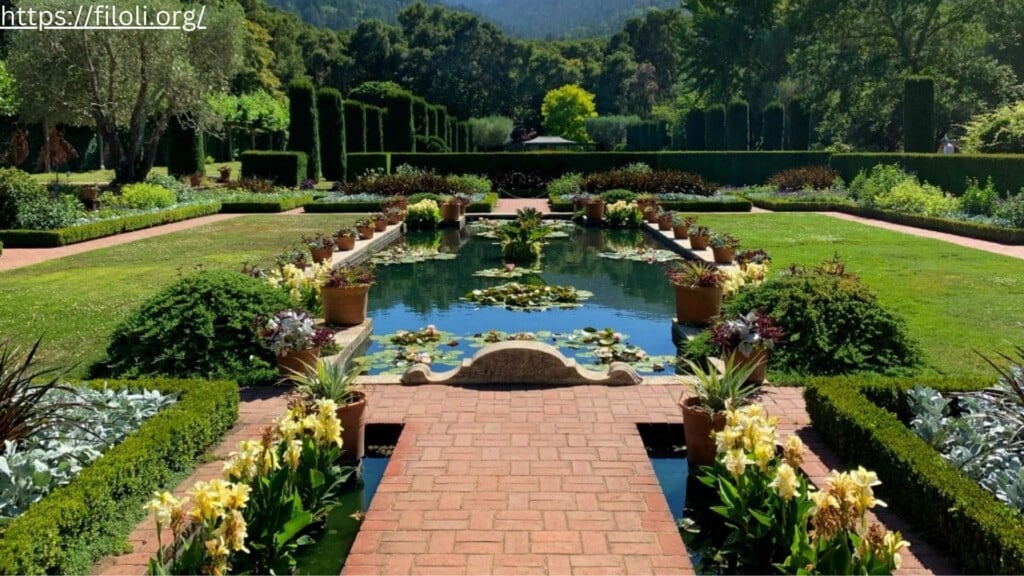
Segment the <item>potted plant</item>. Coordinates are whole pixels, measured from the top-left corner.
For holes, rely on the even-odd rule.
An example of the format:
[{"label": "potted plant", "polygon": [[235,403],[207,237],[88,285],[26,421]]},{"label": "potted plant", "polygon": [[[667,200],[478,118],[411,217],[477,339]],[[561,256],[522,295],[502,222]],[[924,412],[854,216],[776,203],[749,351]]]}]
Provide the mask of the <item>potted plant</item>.
[{"label": "potted plant", "polygon": [[358,218],[355,224],[357,230],[361,238],[365,240],[373,239],[375,228],[373,221],[368,218]]},{"label": "potted plant", "polygon": [[721,264],[731,264],[735,254],[740,245],[739,240],[727,233],[715,233],[710,238],[709,243],[713,253],[714,262]]},{"label": "potted plant", "polygon": [[689,385],[693,394],[690,398],[684,393],[679,402],[683,417],[687,459],[691,468],[714,464],[716,449],[714,432],[723,430],[726,423],[726,410],[739,408],[748,403],[761,390],[758,384],[747,382],[753,367],[749,365],[741,366],[737,365],[730,359],[726,361],[724,371],[720,373],[713,366],[707,371],[691,360],[685,359],[689,369]]},{"label": "potted plant", "polygon": [[647,205],[642,208],[642,213],[646,222],[656,224],[658,220],[658,214],[660,210],[656,203]]},{"label": "potted plant", "polygon": [[716,266],[699,261],[684,261],[669,268],[666,274],[675,289],[677,321],[682,324],[709,324],[720,315],[725,276]]},{"label": "potted plant", "polygon": [[203,183],[204,175],[199,172],[188,175],[190,187],[200,187]]},{"label": "potted plant", "polygon": [[357,325],[363,323],[366,319],[369,290],[375,280],[373,264],[365,263],[358,265],[345,265],[333,267],[327,275],[321,287],[321,295],[325,320],[328,324],[343,325]]},{"label": "potted plant", "polygon": [[674,213],[671,211],[660,210],[657,215],[658,228],[663,231],[667,231],[673,229],[673,221]]},{"label": "potted plant", "polygon": [[598,196],[588,196],[583,199],[584,210],[588,226],[599,226],[604,219],[605,205],[604,200]]},{"label": "potted plant", "polygon": [[743,268],[748,264],[753,264],[766,265],[771,263],[771,257],[764,249],[754,249],[752,250],[745,250],[735,255],[735,259],[738,265]]},{"label": "potted plant", "polygon": [[458,202],[453,196],[445,196],[441,198],[440,208],[442,221],[455,222],[460,219],[460,211]]},{"label": "potted plant", "polygon": [[712,332],[712,342],[722,350],[722,360],[740,366],[753,366],[748,382],[761,383],[765,381],[767,359],[769,354],[782,339],[783,330],[774,324],[774,319],[759,309],[745,315],[716,325]]},{"label": "potted plant", "polygon": [[405,215],[405,209],[394,206],[388,206],[383,210],[387,218],[387,225],[396,225],[400,224]]},{"label": "potted plant", "polygon": [[354,249],[359,233],[355,228],[342,228],[337,231],[335,235],[335,243],[339,251],[350,251]]},{"label": "potted plant", "polygon": [[265,321],[261,317],[259,333],[264,346],[275,353],[280,375],[286,378],[305,371],[316,363],[320,352],[320,348],[332,340],[334,331],[324,328],[317,329],[313,320],[305,311],[291,309],[276,313]]},{"label": "potted plant", "polygon": [[455,194],[455,200],[459,208],[459,213],[460,217],[466,214],[468,206],[472,203],[472,199],[469,195],[461,193]]},{"label": "potted plant", "polygon": [[386,213],[388,208],[389,209],[393,208],[398,210],[403,213],[408,209],[408,198],[401,195],[395,195],[387,198],[383,205]]},{"label": "potted plant", "polygon": [[302,239],[309,249],[314,263],[321,263],[332,259],[336,242],[334,236],[328,234],[316,233],[316,234],[305,236]]},{"label": "potted plant", "polygon": [[305,268],[308,264],[309,256],[304,250],[297,248],[290,248],[275,257],[275,262],[282,274],[286,266],[291,265],[301,270]]},{"label": "potted plant", "polygon": [[387,215],[383,212],[380,212],[373,214],[372,219],[374,224],[374,228],[375,232],[382,232],[386,230],[388,223],[388,219]]},{"label": "potted plant", "polygon": [[648,222],[654,222],[657,220],[649,220],[647,214],[647,208],[653,208],[656,214],[658,206],[657,198],[654,194],[648,193],[641,193],[636,196],[635,199],[637,206],[641,213]]},{"label": "potted plant", "polygon": [[344,463],[359,462],[365,454],[365,430],[367,410],[367,396],[360,388],[356,380],[364,368],[365,362],[355,362],[351,368],[346,367],[345,363],[321,358],[304,370],[295,372],[291,377],[296,386],[296,391],[307,405],[315,405],[316,401],[322,399],[332,400],[338,406],[335,413],[342,426],[342,449],[341,458]]},{"label": "potted plant", "polygon": [[673,213],[672,226],[673,235],[675,239],[687,239],[689,234],[690,227],[696,222],[696,218],[691,216],[685,216],[677,212],[678,213]]},{"label": "potted plant", "polygon": [[218,169],[219,174],[218,183],[228,183],[230,180],[232,170],[230,166],[220,166]]},{"label": "potted plant", "polygon": [[696,250],[702,250],[707,249],[710,242],[711,233],[709,228],[704,226],[698,226],[696,227],[691,227],[688,236],[691,249]]}]

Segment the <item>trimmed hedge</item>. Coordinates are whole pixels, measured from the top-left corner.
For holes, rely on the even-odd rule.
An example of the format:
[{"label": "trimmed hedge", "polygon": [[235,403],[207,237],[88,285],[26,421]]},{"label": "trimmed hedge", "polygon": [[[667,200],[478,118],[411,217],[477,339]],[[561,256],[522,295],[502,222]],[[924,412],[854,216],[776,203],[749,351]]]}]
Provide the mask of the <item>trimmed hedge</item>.
[{"label": "trimmed hedge", "polygon": [[705,148],[708,150],[726,150],[726,108],[722,103],[708,107],[705,111]]},{"label": "trimmed hedge", "polygon": [[385,109],[374,106],[366,105],[366,152],[371,153],[375,152],[379,153],[384,151],[385,133],[384,134],[387,112]]},{"label": "trimmed hedge", "polygon": [[[378,212],[382,207],[385,201],[362,201],[360,202],[314,202],[305,204],[304,211],[310,213],[355,213]],[[486,195],[483,201],[470,204],[466,208],[466,213],[492,213],[498,201],[498,194],[493,192]],[[428,198],[435,195],[427,194]]]},{"label": "trimmed hedge", "polygon": [[321,163],[318,112],[314,87],[309,80],[293,80],[288,88],[289,108],[290,120],[289,127],[288,150],[296,152],[306,153],[307,159],[305,176],[300,181],[307,178],[315,181],[319,179],[321,171]]},{"label": "trimmed hedge", "polygon": [[834,211],[934,231],[1010,245],[1024,245],[1024,230],[1005,228],[979,223],[908,214],[866,207],[850,203],[830,202],[814,202],[794,200],[751,198],[753,205],[763,209],[779,212],[811,212]]},{"label": "trimmed hedge", "polygon": [[0,574],[88,573],[93,562],[103,556],[119,551],[127,534],[143,515],[143,506],[155,490],[169,488],[168,483],[190,471],[207,448],[217,442],[238,418],[239,389],[234,382],[212,381],[142,380],[126,382],[107,381],[111,388],[144,388],[180,394],[179,401],[150,418],[135,432],[87,467],[67,485],[54,490],[9,524],[0,539]]},{"label": "trimmed hedge", "polygon": [[298,187],[307,177],[308,172],[307,165],[308,160],[306,154],[302,152],[287,152],[250,150],[245,152],[241,155],[241,169],[243,178],[256,178],[273,180],[276,184],[287,187]]},{"label": "trimmed hedge", "polygon": [[799,99],[795,99],[790,103],[788,117],[788,149],[793,150],[808,150],[810,146],[811,124],[810,112],[803,101]]},{"label": "trimmed hedge", "polygon": [[174,177],[178,177],[201,173],[205,173],[205,153],[203,136],[193,126],[184,124],[180,118],[176,116],[169,121],[167,127],[168,156],[167,163],[168,174]]},{"label": "trimmed hedge", "polygon": [[727,119],[726,123],[727,133],[727,144],[729,150],[745,151],[749,149],[750,130],[749,125],[749,104],[744,100],[737,99],[729,103],[727,110]]},{"label": "trimmed hedge", "polygon": [[940,549],[965,573],[1024,574],[1024,523],[1018,511],[1007,506],[956,470],[902,422],[897,414],[905,413],[905,390],[917,383],[944,391],[980,390],[995,379],[935,377],[891,379],[858,375],[847,377],[812,380],[805,391],[806,405],[814,428],[839,455],[852,465],[862,465],[877,472],[882,483],[877,489],[890,507],[913,524],[926,538]]},{"label": "trimmed hedge", "polygon": [[[659,206],[667,210],[686,212],[749,212],[753,204],[748,200],[741,197],[724,201],[702,200],[685,200],[659,201]],[[572,202],[560,202],[553,193],[548,198],[549,204],[553,212],[573,212]]]},{"label": "trimmed hedge", "polygon": [[366,105],[353,100],[343,100],[343,108],[345,119],[345,134],[346,150],[347,154],[367,152],[367,135],[368,121]]},{"label": "trimmed hedge", "polygon": [[706,146],[705,138],[706,126],[705,112],[701,109],[695,108],[688,111],[686,115],[686,147],[688,150],[695,151],[705,150]]},{"label": "trimmed hedge", "polygon": [[905,79],[903,106],[903,136],[904,152],[911,153],[928,153],[936,151],[935,132],[935,89],[934,80],[929,77],[914,76]]},{"label": "trimmed hedge", "polygon": [[321,88],[317,94],[318,122],[318,130],[320,138],[321,160],[321,168],[323,179],[330,181],[344,181],[346,170],[346,128],[341,93],[333,88]]},{"label": "trimmed hedge", "polygon": [[849,183],[862,170],[867,171],[877,164],[898,164],[906,171],[914,173],[922,180],[937,186],[958,197],[966,191],[968,177],[984,183],[990,176],[1001,197],[1018,193],[1024,186],[1024,155],[1002,154],[898,154],[876,153],[833,154],[830,163],[832,167]]},{"label": "trimmed hedge", "polygon": [[220,213],[279,213],[295,209],[313,201],[313,195],[305,195],[289,198],[284,198],[272,200],[225,202],[222,203]]},{"label": "trimmed hedge", "polygon": [[348,166],[347,181],[355,181],[369,170],[374,170],[381,169],[386,173],[390,173],[392,164],[391,155],[386,153],[368,153],[364,154],[348,154]]},{"label": "trimmed hedge", "polygon": [[388,128],[384,133],[384,149],[393,152],[416,152],[416,146],[415,137],[416,133],[413,108],[414,104],[414,96],[396,84],[388,82],[371,81],[360,85],[350,92],[349,97],[358,101],[386,109]]},{"label": "trimmed hedge", "polygon": [[128,215],[118,219],[95,222],[54,230],[0,230],[0,240],[9,248],[43,248],[56,247],[184,220],[218,213],[222,209],[219,201],[204,204],[188,205],[152,213]]},{"label": "trimmed hedge", "polygon": [[767,104],[763,110],[763,127],[762,132],[763,138],[762,149],[770,151],[775,150],[782,150],[784,147],[784,133],[785,115],[783,106],[779,101],[774,101]]}]

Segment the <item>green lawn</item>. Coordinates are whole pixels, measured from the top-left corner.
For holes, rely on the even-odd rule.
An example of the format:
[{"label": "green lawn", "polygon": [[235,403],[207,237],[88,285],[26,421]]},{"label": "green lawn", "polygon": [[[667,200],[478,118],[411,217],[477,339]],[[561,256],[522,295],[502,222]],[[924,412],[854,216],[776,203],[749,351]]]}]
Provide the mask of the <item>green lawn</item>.
[{"label": "green lawn", "polygon": [[244,260],[254,260],[270,266],[276,254],[303,235],[319,231],[330,232],[355,221],[356,215],[304,215],[300,216],[244,216],[189,230],[68,257],[28,267],[0,273],[0,339],[9,338],[26,345],[39,335],[44,335],[43,353],[46,360],[64,365],[78,364],[73,374],[82,376],[90,364],[102,358],[110,334],[117,323],[146,298],[172,282],[181,274],[187,274],[198,268],[238,270]]},{"label": "green lawn", "polygon": [[911,334],[921,345],[927,366],[940,372],[994,372],[974,351],[993,357],[996,351],[1009,352],[1013,346],[1024,343],[1024,260],[959,247],[945,242],[916,237],[813,214],[774,213],[745,215],[699,215],[699,222],[716,230],[733,233],[748,248],[765,248],[773,257],[773,274],[781,273],[792,263],[810,267],[838,253],[847,264],[847,270],[858,276],[875,291],[881,302],[906,320]]},{"label": "green lawn", "polygon": [[[929,368],[944,372],[967,371],[992,373],[974,349],[992,355],[1024,341],[1024,261],[811,214],[780,214],[700,215],[700,221],[714,229],[734,233],[748,247],[764,247],[775,258],[774,273],[782,272],[791,262],[811,267],[838,252],[851,270],[874,289],[882,303],[904,317],[914,338],[921,344]],[[243,260],[254,259],[267,264],[287,245],[309,232],[334,230],[356,216],[306,215],[298,216],[245,216],[195,229],[74,256],[0,274],[0,334],[28,344],[37,335],[44,334],[46,359],[64,364],[80,363],[75,373],[81,375],[90,363],[102,358],[109,334],[119,320],[148,296],[197,267],[237,269]]]}]

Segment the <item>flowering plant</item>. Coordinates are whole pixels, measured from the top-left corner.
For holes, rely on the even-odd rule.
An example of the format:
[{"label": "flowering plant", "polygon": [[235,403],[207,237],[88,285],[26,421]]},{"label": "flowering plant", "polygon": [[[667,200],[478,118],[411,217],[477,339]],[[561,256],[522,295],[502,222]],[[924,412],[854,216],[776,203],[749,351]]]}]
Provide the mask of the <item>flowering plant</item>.
[{"label": "flowering plant", "polygon": [[292,248],[294,249],[288,249],[277,256],[275,258],[276,265],[280,268],[290,264],[298,268],[304,268],[309,260],[309,254],[302,250]]},{"label": "flowering plant", "polygon": [[712,235],[710,239],[710,246],[714,248],[730,248],[735,249],[740,246],[739,240],[733,236],[727,233],[723,233],[719,232]]},{"label": "flowering plant", "polygon": [[383,212],[377,212],[372,215],[372,219],[375,221],[386,221],[388,218],[387,214]]},{"label": "flowering plant", "polygon": [[375,272],[374,267],[370,262],[357,265],[343,265],[334,267],[324,276],[322,288],[333,288],[360,287],[372,285],[375,280]]},{"label": "flowering plant", "polygon": [[666,270],[666,275],[672,285],[684,287],[722,287],[726,281],[726,277],[718,267],[704,262],[696,260],[692,261],[683,261],[670,266]]},{"label": "flowering plant", "polygon": [[316,263],[309,267],[301,268],[291,264],[287,264],[268,273],[265,278],[268,284],[286,292],[295,306],[314,314],[319,313],[321,307],[319,300],[320,288],[330,270],[330,262]]},{"label": "flowering plant", "polygon": [[780,342],[784,334],[781,328],[774,324],[774,319],[759,309],[742,316],[717,324],[712,331],[712,342],[726,351],[738,350],[744,356],[751,356],[755,351],[766,350],[773,350],[776,344]]},{"label": "flowering plant", "polygon": [[358,238],[359,234],[357,229],[345,227],[338,230],[335,234],[335,238],[342,238],[347,237]]},{"label": "flowering plant", "polygon": [[695,237],[711,237],[711,232],[709,228],[705,226],[690,227],[689,235]]},{"label": "flowering plant", "polygon": [[316,329],[312,318],[302,310],[287,310],[278,313],[266,320],[260,330],[260,336],[265,346],[277,354],[285,356],[290,352],[319,348],[331,341],[334,332],[326,328]]},{"label": "flowering plant", "polygon": [[302,241],[311,249],[329,249],[334,247],[335,243],[335,237],[331,235],[322,233],[315,233],[317,234],[307,235],[302,237]]},{"label": "flowering plant", "polygon": [[643,223],[643,216],[635,203],[623,201],[618,201],[606,206],[605,219],[609,226],[613,228],[637,228]]},{"label": "flowering plant", "polygon": [[356,220],[355,225],[358,228],[364,228],[373,226],[373,221],[368,218],[364,217]]},{"label": "flowering plant", "polygon": [[771,262],[771,258],[765,250],[761,249],[755,249],[753,250],[746,250],[738,253],[735,258],[737,263],[741,266],[752,263],[755,264],[768,264]]},{"label": "flowering plant", "polygon": [[682,227],[684,226],[689,227],[696,223],[697,218],[692,216],[686,216],[678,212],[673,212],[672,223],[674,227]]},{"label": "flowering plant", "polygon": [[428,198],[409,206],[406,217],[407,221],[411,226],[428,227],[433,227],[440,221],[441,217],[439,206],[437,202]]}]

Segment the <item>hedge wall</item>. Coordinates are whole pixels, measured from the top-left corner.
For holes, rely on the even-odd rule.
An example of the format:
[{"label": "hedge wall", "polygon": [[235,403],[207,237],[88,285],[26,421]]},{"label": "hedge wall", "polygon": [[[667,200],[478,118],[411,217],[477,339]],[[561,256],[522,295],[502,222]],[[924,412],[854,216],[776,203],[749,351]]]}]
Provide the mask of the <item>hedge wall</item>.
[{"label": "hedge wall", "polygon": [[706,125],[705,112],[701,109],[690,109],[686,115],[686,148],[691,151],[700,151],[706,149],[705,135],[706,129]]},{"label": "hedge wall", "polygon": [[322,88],[317,92],[318,126],[321,148],[322,174],[323,178],[329,181],[344,181],[346,169],[346,126],[341,93],[333,88]]},{"label": "hedge wall", "polygon": [[304,152],[246,151],[241,156],[241,164],[242,178],[257,178],[274,180],[278,185],[289,187],[298,187],[308,176],[307,158]]},{"label": "hedge wall", "polygon": [[783,105],[777,100],[766,105],[763,111],[762,149],[767,151],[780,150],[784,149],[784,133],[785,117]]},{"label": "hedge wall", "polygon": [[749,119],[750,115],[749,110],[749,104],[744,100],[734,100],[728,104],[726,125],[727,131],[727,145],[729,150],[741,151],[745,151],[749,149],[750,132]]},{"label": "hedge wall", "polygon": [[811,122],[810,112],[802,100],[797,99],[790,102],[788,117],[788,150],[808,150],[810,146]]},{"label": "hedge wall", "polygon": [[391,158],[391,154],[383,153],[367,153],[363,154],[348,154],[348,165],[347,180],[352,182],[356,180],[369,170],[382,170],[386,173],[390,173],[392,164]]},{"label": "hedge wall", "polygon": [[86,574],[98,558],[121,550],[127,533],[143,515],[143,506],[155,490],[170,488],[169,483],[190,471],[208,447],[218,441],[237,419],[239,399],[238,386],[232,382],[163,380],[142,380],[127,382],[105,381],[110,388],[144,388],[180,394],[179,401],[147,420],[140,428],[87,467],[67,485],[54,490],[7,526],[0,541],[0,574]]},{"label": "hedge wall", "polygon": [[167,161],[168,172],[171,176],[178,177],[201,173],[205,173],[205,153],[203,136],[191,125],[185,124],[180,117],[174,117],[168,122],[167,133],[168,148]]},{"label": "hedge wall", "polygon": [[1018,193],[1024,186],[1024,155],[992,154],[979,155],[971,154],[944,155],[935,153],[919,154],[853,153],[849,154],[833,154],[830,165],[848,182],[861,170],[868,170],[876,164],[898,164],[906,170],[917,174],[919,178],[937,186],[955,195],[963,194],[967,186],[967,178],[973,178],[983,183],[990,175],[1001,196]]},{"label": "hedge wall", "polygon": [[313,85],[307,80],[295,80],[288,86],[289,110],[290,118],[289,129],[288,150],[305,154],[307,158],[305,176],[298,181],[308,178],[315,181],[319,179],[321,171],[320,158],[320,148],[317,104]]},{"label": "hedge wall", "polygon": [[387,111],[379,107],[367,105],[366,108],[366,152],[384,152],[385,130]]},{"label": "hedge wall", "polygon": [[905,405],[903,397],[908,388],[918,383],[944,391],[977,390],[992,384],[994,379],[938,377],[892,379],[858,376],[812,380],[805,391],[806,406],[814,428],[839,455],[851,465],[862,465],[877,472],[882,483],[878,488],[881,497],[903,518],[914,524],[924,537],[940,549],[965,573],[1024,574],[1024,522],[1019,512],[998,501],[975,482],[959,473],[903,423],[897,415]]},{"label": "hedge wall", "polygon": [[223,202],[220,213],[279,213],[295,209],[313,201],[313,195],[302,195],[289,198],[284,198],[272,200]]},{"label": "hedge wall", "polygon": [[45,248],[61,246],[179,221],[218,213],[222,209],[219,201],[202,204],[188,205],[152,213],[128,215],[118,219],[95,222],[54,230],[0,230],[0,241],[9,248]]},{"label": "hedge wall", "polygon": [[367,151],[367,136],[368,122],[366,106],[354,100],[344,100],[343,107],[345,119],[345,131],[346,153],[359,153]]},{"label": "hedge wall", "polygon": [[916,76],[905,79],[903,107],[903,136],[904,152],[911,153],[927,153],[936,151],[935,130],[935,84],[933,78]]},{"label": "hedge wall", "polygon": [[416,152],[416,125],[413,108],[415,96],[395,84],[386,82],[367,82],[353,89],[349,98],[385,109],[387,114],[387,128],[384,132],[384,149],[393,152]]}]

